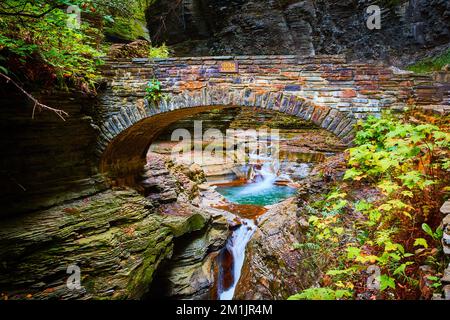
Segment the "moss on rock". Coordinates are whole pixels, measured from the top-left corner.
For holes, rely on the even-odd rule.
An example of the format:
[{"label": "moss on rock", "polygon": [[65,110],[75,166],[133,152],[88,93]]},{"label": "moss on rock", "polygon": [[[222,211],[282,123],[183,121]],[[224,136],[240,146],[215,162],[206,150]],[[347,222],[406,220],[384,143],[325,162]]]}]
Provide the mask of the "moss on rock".
[{"label": "moss on rock", "polygon": [[[139,299],[146,293],[161,262],[172,257],[174,238],[204,228],[210,218],[200,212],[182,216],[166,216],[157,214],[157,209],[151,202],[134,191],[127,190],[110,190],[86,199],[4,222],[0,234],[0,259],[1,263],[0,282],[0,292],[6,293],[10,298],[21,299],[31,294],[34,299]],[[81,271],[81,290],[68,290],[66,283],[68,278],[67,269],[70,265],[77,265]]]}]

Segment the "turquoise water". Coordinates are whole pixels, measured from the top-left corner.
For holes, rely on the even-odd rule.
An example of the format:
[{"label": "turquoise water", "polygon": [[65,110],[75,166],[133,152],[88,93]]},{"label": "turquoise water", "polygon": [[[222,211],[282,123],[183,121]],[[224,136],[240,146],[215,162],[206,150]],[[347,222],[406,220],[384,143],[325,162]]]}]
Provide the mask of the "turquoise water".
[{"label": "turquoise water", "polygon": [[263,189],[256,190],[252,190],[252,184],[240,186],[221,187],[217,187],[217,191],[225,197],[228,201],[239,204],[247,204],[264,206],[276,204],[295,195],[296,189],[290,187],[284,186],[280,186],[272,185]]}]

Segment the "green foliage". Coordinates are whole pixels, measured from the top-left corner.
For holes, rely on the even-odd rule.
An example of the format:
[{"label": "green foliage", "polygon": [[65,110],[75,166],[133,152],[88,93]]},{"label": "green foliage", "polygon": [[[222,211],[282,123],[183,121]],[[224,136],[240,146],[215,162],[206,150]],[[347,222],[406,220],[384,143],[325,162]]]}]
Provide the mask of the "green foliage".
[{"label": "green foliage", "polygon": [[155,47],[151,46],[148,54],[149,58],[165,58],[169,57],[170,51],[169,53],[169,48],[164,44],[159,47]]},{"label": "green foliage", "polygon": [[[102,63],[100,58],[103,54],[96,44],[97,38],[101,37],[98,30],[94,30],[88,23],[83,23],[80,30],[68,27],[68,16],[64,10],[56,9],[39,18],[19,18],[15,16],[0,16],[0,56],[4,57],[3,61],[7,61],[6,56],[13,58],[17,57],[21,63],[26,64],[38,60],[40,64],[46,65],[50,77],[54,77],[63,85],[76,85],[87,91],[95,90],[95,83],[100,77],[96,67]],[[31,12],[38,14],[43,11],[50,10],[52,4],[45,4],[41,1],[36,1],[33,6],[27,6],[27,14]],[[27,74],[28,78],[35,79],[34,74]],[[69,3],[60,1],[66,8]],[[18,1],[9,1],[12,5]],[[37,69],[35,73],[41,72]]]},{"label": "green foliage", "polygon": [[439,241],[442,237],[443,236],[443,232],[442,228],[439,227],[435,230],[437,231],[433,231],[429,225],[425,223],[423,223],[422,226],[422,228],[424,232],[435,240]]},{"label": "green foliage", "polygon": [[335,290],[328,288],[311,288],[305,290],[298,294],[292,296],[287,299],[290,300],[337,300],[345,298],[351,298],[353,295],[351,291],[341,289]]},{"label": "green foliage", "polygon": [[146,22],[145,13],[147,9],[155,0],[130,0],[126,1],[120,0],[96,0],[92,3],[104,14],[105,20],[105,34],[117,38],[128,41],[133,41],[140,39],[150,40],[146,26]]},{"label": "green foliage", "polygon": [[[100,72],[98,66],[103,63],[101,57],[105,55],[104,24],[107,28],[126,28],[125,33],[133,38],[141,37],[145,24],[145,10],[154,0],[134,0],[128,1],[110,0],[53,0],[47,1],[6,0],[0,3],[0,71],[14,75],[24,82],[35,82],[53,84],[57,82],[63,87],[77,87],[87,92],[95,91],[96,84],[100,79]],[[69,5],[75,5],[81,7],[81,25],[79,29],[72,28],[68,22],[72,17],[66,12]],[[166,46],[158,48],[149,48],[148,57],[167,57],[169,52]]]},{"label": "green foliage", "polygon": [[438,56],[432,58],[428,58],[408,67],[408,70],[418,73],[428,73],[433,71],[437,71],[441,70],[444,66],[449,65],[450,65],[450,49]]},{"label": "green foliage", "polygon": [[[323,288],[311,288],[293,297],[297,299],[312,299],[318,297],[333,298],[331,291],[335,289],[349,289],[354,293],[353,287],[366,292],[373,289],[364,288],[367,280],[360,273],[373,266],[380,270],[378,294],[388,299],[400,295],[413,295],[418,291],[419,277],[419,266],[425,264],[439,266],[439,259],[436,254],[441,248],[442,228],[433,229],[430,225],[436,226],[442,219],[438,209],[442,204],[442,195],[448,191],[449,177],[447,164],[449,156],[450,136],[448,132],[448,122],[413,112],[414,122],[409,121],[409,115],[402,119],[387,114],[380,118],[369,117],[365,123],[359,123],[355,141],[355,147],[349,150],[348,169],[343,178],[349,185],[340,183],[339,187],[324,195],[308,207],[310,229],[307,234],[307,246],[299,244],[295,247],[315,255],[317,261],[325,260],[329,263],[319,265],[326,271],[324,275],[333,279],[332,285],[329,280],[323,281]],[[361,187],[371,189],[375,197],[353,199],[354,190]],[[437,281],[432,288],[439,288]]]},{"label": "green foliage", "polygon": [[166,99],[166,95],[163,93],[160,81],[154,78],[155,79],[153,79],[147,83],[146,90],[145,88],[146,93],[145,97],[149,103],[157,103],[163,99]]},{"label": "green foliage", "polygon": [[429,246],[427,240],[423,238],[419,238],[415,239],[414,245],[415,247],[420,246],[424,247],[426,250]]},{"label": "green foliage", "polygon": [[380,290],[383,291],[384,291],[389,288],[394,289],[396,288],[395,281],[396,280],[386,275],[381,275],[380,278]]},{"label": "green foliage", "polygon": [[[436,184],[435,177],[436,170],[447,170],[445,165],[447,158],[434,161],[439,156],[436,151],[440,149],[448,149],[450,142],[450,136],[448,132],[440,131],[438,127],[430,124],[414,125],[406,123],[387,117],[380,119],[371,116],[366,122],[358,124],[361,129],[357,134],[355,139],[357,147],[350,149],[350,158],[349,163],[351,167],[345,174],[344,179],[359,181],[363,179],[381,180],[379,187],[384,193],[388,195],[401,190],[406,197],[414,194],[406,192],[417,190],[424,190]],[[416,161],[420,162],[418,166]]]}]

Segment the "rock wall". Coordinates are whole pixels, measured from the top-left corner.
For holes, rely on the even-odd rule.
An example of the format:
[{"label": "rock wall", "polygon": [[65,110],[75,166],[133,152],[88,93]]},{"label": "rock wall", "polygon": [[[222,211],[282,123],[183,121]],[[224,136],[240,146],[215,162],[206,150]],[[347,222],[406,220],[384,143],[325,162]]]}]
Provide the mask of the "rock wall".
[{"label": "rock wall", "polygon": [[[31,298],[36,299],[139,299],[147,292],[153,279],[154,273],[162,261],[171,258],[174,246],[174,239],[188,233],[201,230],[207,225],[210,218],[199,210],[185,216],[171,216],[155,215],[157,209],[152,203],[131,190],[117,190],[104,192],[90,198],[64,206],[60,206],[28,216],[24,219],[14,219],[3,224],[0,233],[2,270],[0,278],[0,291],[7,294],[11,299]],[[66,284],[68,278],[67,269],[70,265],[79,266],[81,273],[82,290],[69,290]]]},{"label": "rock wall", "polygon": [[234,299],[241,300],[285,300],[290,296],[312,285],[316,279],[315,270],[307,268],[302,263],[303,255],[301,251],[293,249],[293,244],[303,242],[304,236],[301,224],[308,226],[305,218],[299,218],[296,213],[298,208],[293,198],[280,204],[272,206],[270,210],[258,219],[258,228],[247,246],[246,259],[236,291]]},{"label": "rock wall", "polygon": [[98,160],[95,155],[95,146],[98,133],[95,126],[96,118],[96,99],[74,92],[43,92],[35,94],[42,102],[65,111],[71,115],[64,121],[50,111],[40,112],[36,110],[34,120],[32,117],[34,104],[18,93],[16,88],[0,82],[0,103],[2,110],[0,117],[0,132],[2,136],[0,143],[1,152],[0,163],[0,182],[2,186],[0,197],[3,207],[0,213],[0,219],[4,217],[49,207],[67,200],[74,199],[96,193],[106,188],[103,179],[98,173]]},{"label": "rock wall", "polygon": [[[225,243],[229,234],[227,220],[219,215],[213,215],[199,207],[197,182],[204,181],[201,172],[180,166],[170,166],[162,159],[158,158],[147,168],[145,189],[148,199],[131,189],[118,189],[108,190],[92,196],[34,213],[4,220],[0,232],[0,293],[10,299],[130,299],[177,297],[195,299],[207,297],[214,281],[212,260]],[[77,266],[80,271],[81,289],[72,290],[67,286],[69,266]],[[158,292],[150,288],[158,272]]]},{"label": "rock wall", "polygon": [[[217,0],[194,0],[184,1],[178,6],[171,0],[161,0],[152,5],[148,12],[148,24],[153,41],[159,43],[165,42],[175,48],[176,55],[188,56],[235,54],[247,55],[256,54],[297,54],[301,55],[320,54],[337,54],[344,53],[354,59],[392,59],[400,64],[410,63],[416,58],[426,55],[430,48],[440,48],[450,43],[450,3],[445,0],[404,0],[394,1],[348,0],[288,0],[276,1],[258,0],[254,1],[244,0],[233,1]],[[369,30],[366,26],[366,7],[375,3],[382,7],[382,30]]]},{"label": "rock wall", "polygon": [[[445,0],[401,0],[395,1],[345,0],[320,0],[316,2],[316,16],[313,39],[315,49],[321,53],[346,53],[351,59],[377,59],[390,60],[391,63],[404,66],[428,55],[442,51],[449,47],[450,37],[450,3]],[[381,30],[369,30],[366,26],[367,15],[363,13],[367,7],[373,4],[378,4],[382,9]]]}]

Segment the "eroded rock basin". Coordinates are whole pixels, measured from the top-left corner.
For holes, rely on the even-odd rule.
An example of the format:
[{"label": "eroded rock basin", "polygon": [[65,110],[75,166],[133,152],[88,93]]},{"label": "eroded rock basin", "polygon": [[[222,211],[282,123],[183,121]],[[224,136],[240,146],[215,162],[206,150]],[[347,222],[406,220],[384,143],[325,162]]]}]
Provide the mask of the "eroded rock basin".
[{"label": "eroded rock basin", "polygon": [[[204,207],[212,208],[225,216],[232,232],[224,247],[216,257],[214,269],[215,282],[211,290],[210,298],[228,300],[233,299],[284,299],[311,283],[310,275],[314,273],[300,268],[301,253],[292,249],[292,244],[302,240],[302,228],[299,228],[295,195],[300,182],[308,177],[315,164],[323,161],[328,157],[343,149],[343,145],[328,133],[316,128],[306,128],[291,122],[292,129],[283,130],[279,138],[279,152],[275,155],[266,157],[249,153],[249,162],[239,164],[226,162],[222,163],[213,157],[209,158],[201,164],[207,183],[200,185],[201,202]],[[265,122],[256,121],[243,110],[227,125],[232,129],[244,124],[245,129],[259,129]],[[159,141],[150,150],[167,155],[174,145],[167,141]],[[183,162],[196,156],[194,149],[191,154],[180,156],[176,161]],[[267,115],[270,124],[274,119],[274,115]]]}]

